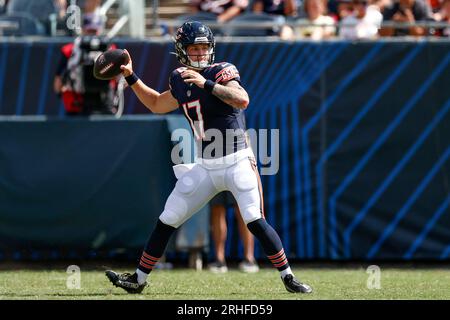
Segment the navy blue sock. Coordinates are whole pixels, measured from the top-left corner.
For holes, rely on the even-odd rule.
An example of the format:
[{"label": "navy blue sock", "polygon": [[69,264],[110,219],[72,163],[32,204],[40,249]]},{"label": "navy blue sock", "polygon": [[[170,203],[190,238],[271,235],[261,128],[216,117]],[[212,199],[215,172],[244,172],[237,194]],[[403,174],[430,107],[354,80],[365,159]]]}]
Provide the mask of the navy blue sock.
[{"label": "navy blue sock", "polygon": [[281,271],[289,268],[289,264],[284,251],[281,240],[278,235],[276,231],[268,224],[264,218],[254,221],[247,224],[248,228],[254,236],[258,239],[262,246],[265,253],[275,268]]},{"label": "navy blue sock", "polygon": [[138,269],[147,274],[150,273],[153,268],[159,260],[163,254],[170,239],[176,228],[165,224],[158,219],[157,225],[151,235],[147,242],[141,257]]}]

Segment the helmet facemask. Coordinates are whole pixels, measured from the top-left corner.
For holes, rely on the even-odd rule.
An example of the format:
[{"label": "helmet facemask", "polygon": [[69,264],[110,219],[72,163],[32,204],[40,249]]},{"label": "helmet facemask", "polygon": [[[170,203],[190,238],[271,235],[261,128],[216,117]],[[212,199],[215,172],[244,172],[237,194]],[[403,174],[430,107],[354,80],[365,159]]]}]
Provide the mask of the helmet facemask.
[{"label": "helmet facemask", "polygon": [[214,53],[214,49],[210,43],[208,46],[208,51],[205,55],[207,56],[207,59],[198,59],[197,61],[193,60],[192,59],[192,58],[197,56],[198,57],[205,56],[203,55],[189,55],[187,52],[187,45],[185,51],[188,58],[188,66],[195,69],[203,69],[210,66],[212,63],[212,58]]}]

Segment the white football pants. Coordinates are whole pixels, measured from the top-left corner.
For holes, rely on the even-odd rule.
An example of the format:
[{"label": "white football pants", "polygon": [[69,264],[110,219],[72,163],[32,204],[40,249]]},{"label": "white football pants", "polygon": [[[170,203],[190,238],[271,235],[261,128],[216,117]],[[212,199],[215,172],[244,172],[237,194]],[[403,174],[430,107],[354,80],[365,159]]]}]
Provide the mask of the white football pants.
[{"label": "white football pants", "polygon": [[173,167],[175,174],[178,179],[174,189],[168,198],[163,212],[159,217],[162,222],[176,228],[180,226],[212,199],[218,193],[226,190],[231,191],[237,202],[244,221],[247,224],[263,217],[263,207],[262,188],[253,153],[250,149],[245,149],[219,159],[210,160],[200,159],[196,159],[196,163],[190,164],[181,164]]}]

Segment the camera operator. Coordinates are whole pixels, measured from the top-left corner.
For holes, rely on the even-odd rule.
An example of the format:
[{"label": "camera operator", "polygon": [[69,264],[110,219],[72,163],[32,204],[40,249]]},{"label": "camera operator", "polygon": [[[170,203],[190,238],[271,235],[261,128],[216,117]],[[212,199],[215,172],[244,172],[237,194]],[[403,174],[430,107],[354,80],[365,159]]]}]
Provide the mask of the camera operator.
[{"label": "camera operator", "polygon": [[81,35],[75,39],[75,41],[66,45],[61,48],[61,59],[54,80],[54,89],[55,93],[61,96],[65,107],[66,115],[78,115],[85,116],[95,114],[115,114],[117,111],[115,99],[115,93],[117,89],[117,81],[113,80],[109,81],[99,80],[93,77],[93,67],[95,59],[100,53],[110,49],[116,48],[114,44],[110,44],[108,39],[101,36],[103,29],[103,20],[88,15],[83,17],[83,25]]}]

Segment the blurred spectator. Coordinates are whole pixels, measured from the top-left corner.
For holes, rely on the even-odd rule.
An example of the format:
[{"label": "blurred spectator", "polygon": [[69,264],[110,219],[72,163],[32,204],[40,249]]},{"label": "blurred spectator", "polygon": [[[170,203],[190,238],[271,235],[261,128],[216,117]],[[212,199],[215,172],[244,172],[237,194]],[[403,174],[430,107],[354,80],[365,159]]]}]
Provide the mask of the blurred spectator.
[{"label": "blurred spectator", "polygon": [[352,5],[352,10],[351,14],[347,15],[341,20],[341,24],[339,30],[339,37],[345,39],[372,39],[378,37],[378,31],[383,20],[383,16],[380,11],[379,7],[373,5],[369,5],[368,0],[353,0]]},{"label": "blurred spectator", "polygon": [[[298,12],[298,4],[296,0],[253,0],[252,11],[257,14],[264,13],[273,16],[277,16],[281,18],[280,22],[283,23],[285,22],[286,18],[293,18],[297,16]],[[276,32],[282,39],[289,40],[293,38],[294,33],[292,28],[286,25],[284,25],[281,29]]]},{"label": "blurred spectator", "polygon": [[101,34],[103,33],[106,22],[106,16],[101,14],[101,6],[102,0],[85,0],[80,3],[82,18],[82,22],[85,29],[92,25],[93,30],[91,31]]},{"label": "blurred spectator", "polygon": [[297,9],[298,5],[296,0],[254,0],[253,3],[253,9],[252,7],[253,12],[258,13],[264,12],[265,13],[278,15],[282,15],[286,17],[293,17],[297,15]]},{"label": "blurred spectator", "polygon": [[224,273],[228,271],[228,269],[225,258],[225,247],[227,235],[227,224],[226,219],[227,207],[234,206],[234,211],[238,224],[239,233],[243,244],[244,252],[244,260],[239,265],[239,269],[244,272],[250,273],[259,272],[259,267],[254,257],[254,237],[247,227],[242,217],[237,204],[232,193],[227,191],[225,191],[216,195],[210,202],[211,208],[211,224],[212,236],[215,248],[216,261],[210,264],[208,267],[211,272],[218,273]]},{"label": "blurred spectator", "polygon": [[200,12],[198,11],[214,13],[217,17],[217,22],[221,23],[226,22],[241,14],[242,12],[246,10],[249,4],[249,0],[190,0],[190,7],[193,12]]},{"label": "blurred spectator", "polygon": [[428,0],[428,4],[429,4],[431,8],[433,13],[435,13],[439,11],[441,7],[442,1],[440,0]]},{"label": "blurred spectator", "polygon": [[[413,23],[417,21],[434,21],[430,5],[424,0],[398,0],[390,7],[386,7],[383,12],[384,20],[387,21],[391,21],[401,23]],[[407,35],[418,36],[422,36],[428,34],[428,29],[422,26],[412,26],[410,27],[402,28],[384,27],[380,30],[380,34],[384,36],[403,36]]]},{"label": "blurred spectator", "polygon": [[383,14],[385,8],[390,8],[393,6],[394,0],[369,0],[369,6],[371,6],[375,8]]},{"label": "blurred spectator", "polygon": [[335,35],[336,31],[335,24],[335,20],[330,16],[326,15],[327,7],[327,0],[304,0],[304,10],[306,14],[306,18],[298,19],[296,22],[308,24],[305,26],[301,26],[295,27],[294,33],[296,38],[310,38],[314,40],[320,40],[324,39],[329,38]]},{"label": "blurred spectator", "polygon": [[0,0],[0,14],[4,14],[6,11],[6,7],[8,3],[8,0]]},{"label": "blurred spectator", "polygon": [[433,15],[434,19],[439,22],[448,22],[449,26],[445,28],[439,28],[437,31],[437,35],[441,36],[450,37],[450,4],[450,0],[442,0],[441,2],[441,6],[439,11]]},{"label": "blurred spectator", "polygon": [[336,17],[338,21],[341,21],[348,16],[352,15],[354,6],[353,5],[353,0],[337,0],[337,6],[336,11],[337,17]]},{"label": "blurred spectator", "polygon": [[57,12],[56,12],[59,19],[63,19],[65,17],[68,4],[67,5],[67,0],[54,0],[54,2],[56,9]]},{"label": "blurred spectator", "polygon": [[61,50],[62,55],[56,73],[54,80],[54,90],[56,94],[60,95],[63,101],[65,109],[67,115],[114,114],[117,110],[115,106],[114,95],[117,88],[117,83],[115,80],[111,81],[104,81],[93,78],[93,65],[96,57],[102,52],[107,50],[116,48],[115,44],[110,44],[108,40],[100,36],[103,29],[103,24],[98,21],[90,19],[88,15],[83,18],[82,34],[74,40],[74,42],[63,46]]}]

